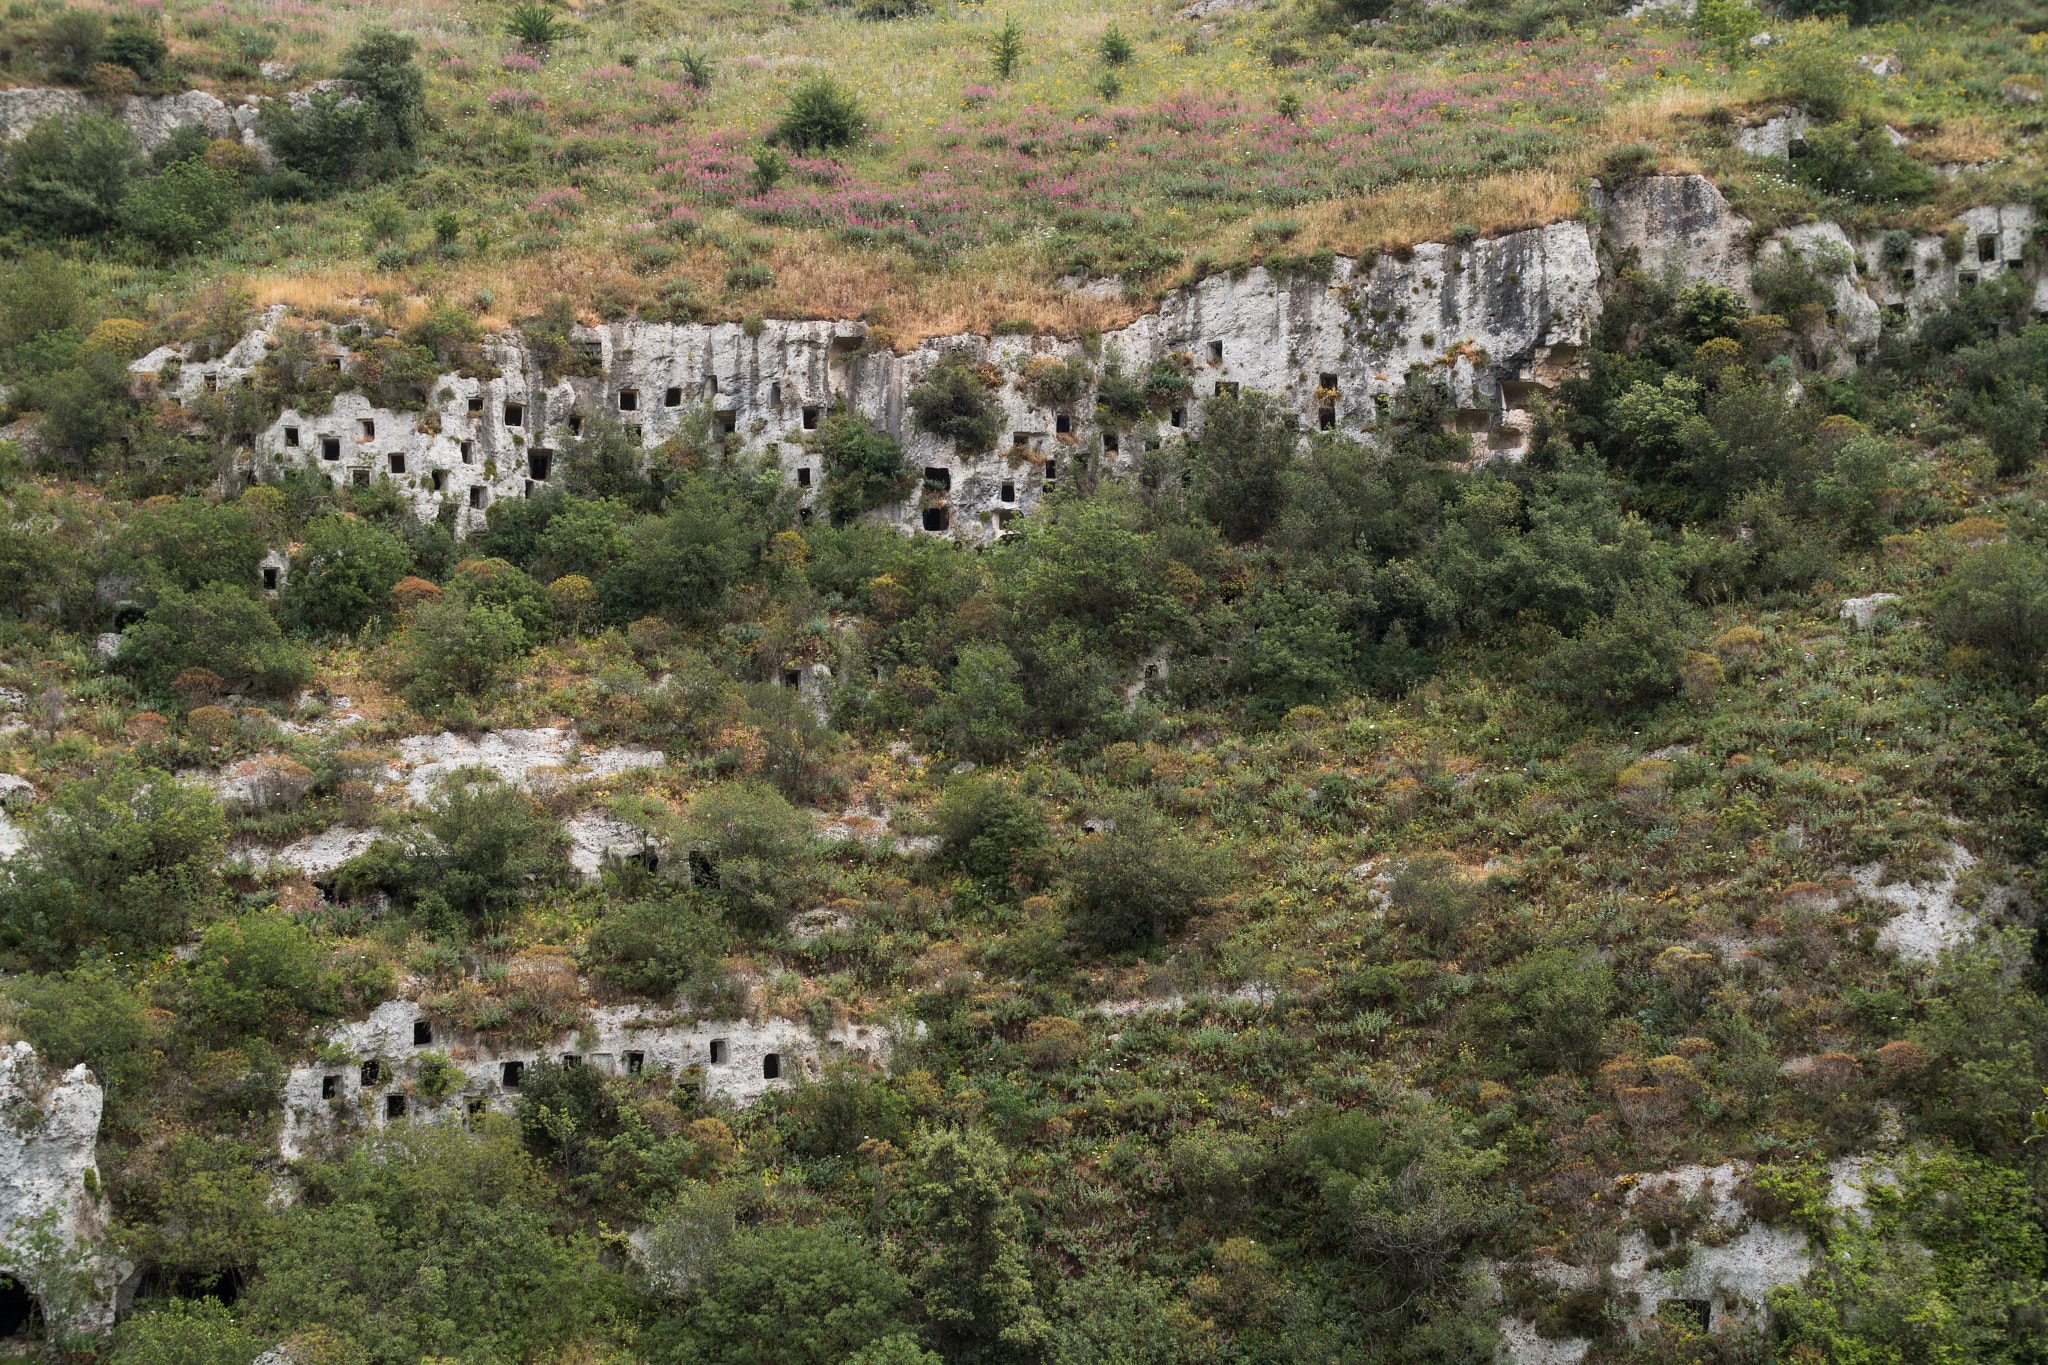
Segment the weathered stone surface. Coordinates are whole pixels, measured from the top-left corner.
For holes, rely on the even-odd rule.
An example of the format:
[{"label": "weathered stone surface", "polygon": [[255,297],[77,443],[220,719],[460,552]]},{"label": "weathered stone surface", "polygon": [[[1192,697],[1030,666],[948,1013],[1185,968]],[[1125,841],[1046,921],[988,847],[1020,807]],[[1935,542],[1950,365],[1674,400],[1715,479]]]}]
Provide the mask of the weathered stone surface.
[{"label": "weathered stone surface", "polygon": [[[1146,444],[1199,431],[1203,401],[1234,385],[1274,394],[1311,430],[1324,421],[1349,431],[1368,428],[1412,365],[1432,366],[1452,384],[1466,426],[1496,453],[1516,453],[1526,425],[1510,419],[1531,389],[1570,372],[1598,310],[1598,263],[1587,226],[1572,221],[1461,246],[1431,243],[1369,262],[1335,258],[1327,278],[1253,270],[1241,277],[1214,276],[1170,296],[1160,310],[1101,340],[1130,369],[1170,359],[1189,371],[1195,387],[1185,405],[1114,431],[1099,426],[1090,392],[1057,409],[1040,406],[1019,382],[1026,365],[1078,355],[1080,344],[1051,337],[934,337],[906,354],[866,347],[866,326],[853,322],[769,321],[753,335],[737,324],[616,323],[577,334],[603,374],[545,384],[518,346],[501,337],[490,348],[502,377],[486,381],[444,375],[428,415],[380,410],[362,393],[343,393],[328,414],[286,413],[258,439],[257,471],[305,463],[341,483],[392,478],[427,515],[447,496],[461,508],[465,531],[480,526],[488,503],[548,485],[572,415],[600,412],[637,428],[644,447],[659,445],[708,404],[718,428],[779,464],[786,479],[814,497],[823,473],[803,434],[834,401],[844,400],[904,440],[910,465],[946,485],[882,509],[876,518],[908,533],[931,529],[968,542],[988,542],[1085,460],[1115,474],[1130,471]],[[994,451],[968,452],[919,430],[906,409],[909,390],[946,356],[961,350],[1003,373],[1001,432]],[[272,308],[250,335],[218,361],[183,366],[174,389],[181,399],[237,380],[259,361],[284,310]],[[179,353],[166,347],[135,363],[137,372],[157,373]]]},{"label": "weathered stone surface", "polygon": [[1696,175],[1658,175],[1630,181],[1601,198],[1606,242],[1617,255],[1634,252],[1642,268],[1655,275],[1675,265],[1687,283],[1715,283],[1747,293],[1749,276],[1748,239],[1752,223],[1734,212],[1713,182]]},{"label": "weathered stone surface", "polygon": [[[96,1144],[104,1094],[90,1071],[82,1065],[56,1075],[25,1041],[0,1049],[0,1271],[41,1292],[32,1234],[40,1224],[64,1244],[78,1246],[88,1268],[103,1270],[91,1245],[105,1233],[106,1211],[97,1190]],[[101,1273],[105,1294],[70,1303],[44,1298],[45,1313],[66,1318],[70,1327],[99,1327],[112,1319],[112,1272]]]},{"label": "weathered stone surface", "polygon": [[[505,1065],[569,1057],[616,1075],[637,1068],[679,1076],[696,1068],[705,1091],[745,1106],[806,1076],[817,1076],[830,1058],[886,1060],[892,1038],[885,1028],[860,1025],[829,1029],[821,1041],[809,1028],[786,1020],[714,1020],[687,1012],[630,1006],[591,1008],[583,1032],[558,1037],[541,1046],[497,1042],[487,1036],[456,1035],[411,999],[383,1003],[366,1019],[333,1029],[320,1060],[293,1068],[286,1083],[282,1155],[295,1158],[321,1137],[382,1129],[394,1122],[462,1122],[473,1106],[511,1113],[519,1096],[517,1088],[506,1084]],[[431,1053],[460,1071],[460,1082],[441,1096],[430,1095],[420,1084],[420,1058]],[[415,1025],[425,1019],[433,1035],[430,1043],[415,1043]],[[404,1116],[391,1115],[391,1096],[404,1096]],[[370,1083],[364,1084],[364,1063],[381,1063]],[[776,1076],[766,1075],[768,1057],[774,1056]],[[332,1077],[333,1097],[322,1097]]]}]

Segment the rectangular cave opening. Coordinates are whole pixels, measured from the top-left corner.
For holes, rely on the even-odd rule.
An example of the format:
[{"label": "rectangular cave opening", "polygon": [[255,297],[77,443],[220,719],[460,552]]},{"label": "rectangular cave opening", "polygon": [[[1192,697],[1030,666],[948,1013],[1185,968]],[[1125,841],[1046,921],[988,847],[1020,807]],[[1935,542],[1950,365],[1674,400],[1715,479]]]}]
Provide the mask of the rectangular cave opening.
[{"label": "rectangular cave opening", "polygon": [[709,1045],[711,1065],[723,1065],[729,1060],[729,1048],[727,1040],[721,1039],[712,1039]]},{"label": "rectangular cave opening", "polygon": [[1008,503],[1016,502],[1015,486],[1013,482],[1004,482],[1000,485],[999,494],[999,500]]},{"label": "rectangular cave opening", "polygon": [[480,396],[468,398],[466,405],[466,411],[470,414],[481,414],[484,406],[484,399]]},{"label": "rectangular cave opening", "polygon": [[618,392],[617,403],[619,411],[636,411],[638,407],[638,395],[637,390],[629,389],[623,389]]},{"label": "rectangular cave opening", "polygon": [[550,476],[554,451],[544,448],[536,448],[530,452],[528,457],[529,477],[537,481],[546,481]]},{"label": "rectangular cave opening", "polygon": [[796,470],[796,482],[798,487],[807,488],[812,485],[812,469],[806,465]]},{"label": "rectangular cave opening", "polygon": [[275,566],[265,566],[262,570],[262,578],[264,591],[276,591],[279,586],[279,569]]},{"label": "rectangular cave opening", "polygon": [[1104,453],[1117,453],[1120,448],[1120,437],[1116,432],[1103,433],[1102,445]]},{"label": "rectangular cave opening", "polygon": [[293,426],[287,426],[283,432],[285,447],[297,448],[300,444],[300,428]]},{"label": "rectangular cave opening", "polygon": [[338,461],[341,456],[341,440],[337,437],[321,437],[321,452],[323,460]]},{"label": "rectangular cave opening", "polygon": [[670,386],[664,389],[663,407],[673,408],[682,406],[683,392],[681,386]]},{"label": "rectangular cave opening", "polygon": [[367,441],[375,438],[376,430],[374,419],[365,418],[360,420],[360,438]]},{"label": "rectangular cave opening", "polygon": [[362,1063],[359,1077],[361,1085],[368,1087],[374,1086],[380,1083],[383,1074],[381,1063],[375,1059]]},{"label": "rectangular cave opening", "polygon": [[637,1051],[628,1051],[624,1055],[627,1074],[639,1074],[644,1070],[645,1057],[644,1053]]},{"label": "rectangular cave opening", "polygon": [[387,455],[389,472],[395,475],[403,475],[406,471],[406,455],[394,452]]},{"label": "rectangular cave opening", "polygon": [[941,507],[927,507],[922,511],[922,529],[929,532],[941,532],[947,530],[949,525],[948,509]]},{"label": "rectangular cave opening", "polygon": [[438,493],[446,491],[447,471],[438,469],[431,472],[430,478],[432,490]]},{"label": "rectangular cave opening", "polygon": [[468,491],[468,506],[473,509],[480,509],[484,507],[484,488],[480,485],[472,485]]},{"label": "rectangular cave opening", "polygon": [[1336,408],[1327,405],[1318,408],[1318,429],[1326,431],[1335,429],[1337,422]]},{"label": "rectangular cave opening", "polygon": [[1998,237],[1994,234],[1983,234],[1977,238],[1977,256],[1979,263],[1986,264],[1995,263],[1999,259],[1998,246]]},{"label": "rectangular cave opening", "polygon": [[510,1089],[517,1089],[521,1085],[525,1063],[521,1061],[507,1061],[502,1064],[501,1073],[501,1082],[504,1087]]},{"label": "rectangular cave opening", "polygon": [[355,468],[352,472],[352,485],[362,487],[368,487],[371,483],[370,470],[366,468]]},{"label": "rectangular cave opening", "polygon": [[1224,346],[1220,340],[1208,342],[1209,359],[1212,364],[1221,364],[1224,357]]},{"label": "rectangular cave opening", "polygon": [[405,1116],[407,1097],[403,1094],[391,1094],[386,1097],[386,1119],[398,1119]]},{"label": "rectangular cave opening", "polygon": [[802,672],[797,669],[785,669],[782,678],[784,686],[794,688],[800,687],[802,682]]},{"label": "rectangular cave opening", "polygon": [[508,401],[504,406],[503,413],[504,424],[509,427],[519,427],[523,426],[525,408],[523,404]]},{"label": "rectangular cave opening", "polygon": [[763,1055],[763,1078],[771,1080],[780,1078],[781,1066],[780,1054],[771,1052]]},{"label": "rectangular cave opening", "polygon": [[944,467],[927,467],[923,470],[925,487],[940,491],[950,491],[951,485],[950,470]]},{"label": "rectangular cave opening", "polygon": [[1056,414],[1055,421],[1055,434],[1063,434],[1072,432],[1072,420],[1069,414]]},{"label": "rectangular cave opening", "polygon": [[820,415],[820,408],[816,406],[807,406],[802,409],[801,421],[802,429],[807,430],[815,430],[818,426]]},{"label": "rectangular cave opening", "polygon": [[418,1046],[430,1046],[433,1041],[433,1031],[430,1021],[422,1019],[414,1021],[413,1028],[413,1045]]},{"label": "rectangular cave opening", "polygon": [[331,1100],[337,1098],[340,1092],[341,1076],[337,1074],[330,1074],[322,1077],[321,1098],[325,1100]]}]

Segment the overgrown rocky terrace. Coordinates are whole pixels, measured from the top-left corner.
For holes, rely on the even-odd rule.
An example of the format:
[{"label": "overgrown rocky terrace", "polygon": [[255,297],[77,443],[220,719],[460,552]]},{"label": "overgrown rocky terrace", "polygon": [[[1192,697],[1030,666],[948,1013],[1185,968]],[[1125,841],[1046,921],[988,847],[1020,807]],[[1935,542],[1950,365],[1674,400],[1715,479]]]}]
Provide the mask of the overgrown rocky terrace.
[{"label": "overgrown rocky terrace", "polygon": [[[2048,845],[2047,315],[2036,7],[1894,8],[1854,27],[1724,4],[1628,17],[1601,3],[1153,11],[1063,2],[897,15],[635,1],[596,11],[168,6],[161,24],[107,21],[86,78],[119,119],[12,142],[0,327],[12,425],[0,472],[0,1340],[127,1365],[407,1365],[609,1358],[653,1365],[1178,1365],[1182,1362],[2039,1362],[2048,1267],[2041,853]],[[174,130],[348,71],[372,76],[361,158],[244,114],[239,148]],[[78,199],[26,192],[126,126],[167,152],[89,236],[54,230]],[[867,136],[829,154],[764,141],[800,76],[822,69],[864,102]],[[59,85],[78,16],[19,5],[0,25],[0,69],[23,89]],[[985,40],[1014,16],[1023,65],[995,80]],[[59,107],[69,99],[13,90],[0,115]],[[186,252],[174,208],[214,222]]]}]

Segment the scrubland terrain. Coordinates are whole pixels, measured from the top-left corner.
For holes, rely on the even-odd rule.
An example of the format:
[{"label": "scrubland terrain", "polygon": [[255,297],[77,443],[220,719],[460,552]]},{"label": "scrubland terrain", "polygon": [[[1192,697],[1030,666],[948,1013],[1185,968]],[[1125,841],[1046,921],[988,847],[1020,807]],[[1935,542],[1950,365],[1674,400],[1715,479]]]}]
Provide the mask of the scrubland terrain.
[{"label": "scrubland terrain", "polygon": [[[0,191],[0,351],[10,426],[0,469],[0,1327],[13,1351],[148,1365],[590,1362],[931,1365],[1312,1361],[2040,1362],[2048,1353],[2048,931],[2036,926],[2048,825],[2048,366],[2040,7],[1702,3],[1632,16],[1603,1],[1270,3],[1195,14],[1107,2],[312,6],[283,4],[11,7],[0,27],[7,179]],[[1395,372],[1363,314],[1342,368],[1287,396],[1229,382],[1198,330],[1126,356],[1101,338],[1218,275],[1327,294],[1338,260],[1463,263],[1473,243],[1562,221],[1583,224],[1600,300],[1584,342],[1492,357],[1448,330]],[[833,398],[772,441],[679,386],[671,428],[647,437],[612,391],[626,324],[715,324],[739,348],[783,318],[855,324],[819,343],[904,381],[876,397],[827,367]],[[461,503],[436,474],[268,445],[279,422],[359,400],[436,438],[460,384],[504,427],[519,389],[526,493]],[[1705,176],[1748,225],[1737,272],[1704,270],[1693,226],[1624,248],[1602,215],[1628,185]],[[947,507],[954,464],[1032,483],[1033,504],[982,543],[886,509]],[[1003,404],[1022,393],[1058,425],[1031,459]],[[131,112],[201,89],[184,127]],[[996,335],[1035,348],[1014,371],[990,359]]]}]

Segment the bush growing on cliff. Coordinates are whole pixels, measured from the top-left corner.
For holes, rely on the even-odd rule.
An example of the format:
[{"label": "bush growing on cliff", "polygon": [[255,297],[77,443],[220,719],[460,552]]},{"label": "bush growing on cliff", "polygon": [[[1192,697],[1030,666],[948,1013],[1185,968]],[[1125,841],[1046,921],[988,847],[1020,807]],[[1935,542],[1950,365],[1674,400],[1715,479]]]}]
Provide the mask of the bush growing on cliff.
[{"label": "bush growing on cliff", "polygon": [[910,389],[908,399],[920,428],[934,435],[953,440],[961,454],[977,454],[991,449],[997,437],[1000,415],[990,391],[995,376],[973,363],[963,351],[948,352],[926,377]]},{"label": "bush growing on cliff", "polygon": [[839,407],[819,425],[817,448],[824,461],[825,503],[834,523],[851,520],[884,504],[906,496],[913,480],[899,443],[860,414]]}]

